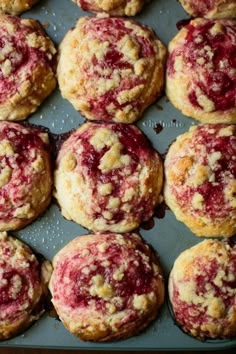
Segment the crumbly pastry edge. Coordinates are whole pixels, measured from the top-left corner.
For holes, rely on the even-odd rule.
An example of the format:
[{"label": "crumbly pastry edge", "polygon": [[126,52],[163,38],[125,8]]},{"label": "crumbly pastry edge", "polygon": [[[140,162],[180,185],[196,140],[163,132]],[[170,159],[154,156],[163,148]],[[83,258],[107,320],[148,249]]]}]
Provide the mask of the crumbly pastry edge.
[{"label": "crumbly pastry edge", "polygon": [[[133,213],[131,213],[131,218],[128,212],[128,219],[126,218],[117,223],[112,224],[104,217],[100,219],[92,219],[90,211],[86,212],[88,208],[87,199],[85,203],[84,196],[82,199],[80,194],[75,194],[64,193],[67,187],[75,177],[72,172],[64,170],[62,162],[64,157],[68,156],[67,146],[65,149],[65,145],[69,143],[65,141],[58,156],[59,166],[54,171],[54,189],[53,194],[60,206],[62,215],[67,219],[74,221],[86,228],[95,232],[111,231],[112,232],[130,232],[139,226],[142,220],[135,219]],[[143,175],[143,180],[142,185],[144,189],[140,197],[143,198],[145,194],[143,193],[148,193],[150,187],[152,188],[156,201],[153,210],[154,214],[154,208],[163,201],[162,191],[163,183],[163,163],[158,153],[156,153],[154,157],[147,164],[143,166],[143,174],[140,172],[139,177]],[[80,126],[77,131],[83,132],[90,128],[93,128],[93,123],[87,122]],[[148,177],[145,169],[149,168],[149,172]],[[75,130],[73,134],[77,134]]]},{"label": "crumbly pastry edge", "polygon": [[[236,18],[236,3],[233,3],[233,0],[216,0],[216,6],[209,12],[203,17],[210,19],[219,19],[232,18]],[[195,15],[192,9],[191,5],[188,0],[179,0],[186,12],[190,15],[195,16]]]},{"label": "crumbly pastry edge", "polygon": [[[0,104],[0,120],[14,121],[18,121],[26,119],[31,114],[35,112],[40,105],[52,92],[56,87],[57,83],[56,76],[56,68],[51,67],[45,63],[45,67],[41,64],[35,67],[33,71],[30,73],[30,77],[25,79],[25,81],[21,83],[16,93],[9,97],[7,100]],[[25,40],[29,42],[28,45],[31,44],[34,49],[39,47],[38,37],[32,36],[36,31],[41,30],[40,38],[45,41],[41,44],[44,46],[43,51],[50,53],[51,57],[55,55],[57,51],[51,39],[47,35],[40,22],[34,19],[26,19],[22,18],[20,21],[33,30]],[[3,14],[0,14],[0,20],[2,20],[1,26],[4,26],[4,22],[6,25],[9,17],[11,21],[11,16]],[[30,81],[34,78],[33,82]]]},{"label": "crumbly pastry edge", "polygon": [[[96,13],[106,13],[112,16],[134,16],[140,12],[145,4],[152,0],[129,0],[131,1],[123,0],[118,0],[114,1],[106,0],[98,1],[100,0],[89,0],[88,2],[90,7],[88,11]],[[80,0],[71,0],[79,6],[83,8],[83,7]]]},{"label": "crumbly pastry edge", "polygon": [[[42,176],[42,180],[39,187],[44,189],[44,193],[41,197],[41,202],[38,201],[38,195],[39,191],[35,188],[39,185],[34,185],[34,190],[30,189],[30,193],[34,191],[34,194],[31,194],[30,202],[27,198],[25,201],[30,208],[30,211],[32,215],[27,217],[19,216],[12,217],[12,218],[5,221],[0,221],[0,232],[3,231],[19,230],[26,226],[32,222],[45,212],[46,209],[49,205],[51,201],[52,196],[53,182],[51,159],[49,152],[45,149],[39,151],[38,155],[43,162],[44,168],[44,172]],[[0,122],[0,132],[3,125],[7,125],[14,126],[14,123],[10,122]],[[21,130],[25,128],[17,123],[16,122],[15,127],[19,126]],[[27,190],[26,198],[29,194]],[[37,197],[35,201],[34,195]],[[42,189],[40,191],[42,194]]]},{"label": "crumbly pastry edge", "polygon": [[[105,342],[128,338],[137,334],[145,328],[157,317],[160,308],[164,301],[164,295],[165,291],[163,274],[158,259],[155,257],[150,261],[158,267],[158,275],[155,286],[158,287],[158,295],[154,304],[148,309],[146,314],[140,313],[140,319],[133,320],[120,328],[111,324],[107,323],[100,317],[94,318],[94,322],[89,320],[89,325],[84,328],[82,327],[83,320],[83,316],[81,312],[81,320],[78,325],[71,322],[71,318],[63,315],[60,317],[60,307],[53,299],[53,273],[49,283],[49,289],[52,295],[52,302],[59,316],[64,325],[70,332],[84,341],[88,341]],[[114,235],[114,233],[110,232],[106,234],[99,233],[95,234],[83,235],[76,237],[60,250],[54,257],[52,263],[55,270],[57,263],[61,261],[65,255],[76,249],[80,253],[83,249],[87,249],[86,245],[92,244],[97,238],[105,236],[106,240],[110,235]],[[136,234],[132,232],[132,236],[141,240],[141,238]],[[117,236],[124,238],[124,235],[116,233]],[[149,248],[152,256],[154,256],[153,251]],[[122,239],[121,244],[124,242]],[[88,316],[89,319],[92,316]]]},{"label": "crumbly pastry edge", "polygon": [[[73,54],[75,44],[79,38],[82,43],[84,34],[82,30],[83,24],[95,18],[94,16],[91,17],[85,16],[78,20],[75,27],[67,32],[60,44],[58,48],[58,56],[57,77],[59,86],[62,96],[70,102],[76,110],[78,110],[83,116],[89,120],[98,120],[94,113],[90,109],[86,96],[84,99],[80,94],[78,100],[78,93],[75,89],[75,84],[71,85],[67,85],[68,82],[66,78],[69,72],[75,71],[73,68],[75,63],[68,65],[68,58],[67,53],[72,52]],[[164,72],[167,55],[167,49],[158,37],[154,34],[155,38],[153,41],[154,54],[155,58],[155,63],[152,74],[150,78],[150,83],[142,91],[142,95],[146,100],[146,101],[142,98],[143,102],[142,107],[137,111],[133,109],[126,112],[123,110],[117,110],[113,117],[110,121],[130,124],[141,118],[143,111],[162,95],[164,87]],[[132,26],[139,28],[140,24],[132,22]],[[148,28],[152,35],[154,33],[152,29]],[[130,19],[123,19],[128,23]],[[129,94],[133,91],[130,89]],[[72,61],[76,61],[74,57]]]},{"label": "crumbly pastry edge", "polygon": [[[207,112],[192,105],[188,98],[188,94],[189,80],[186,81],[186,75],[181,74],[177,73],[178,77],[176,80],[176,75],[172,78],[166,70],[165,87],[165,92],[168,98],[175,108],[181,111],[183,115],[196,120],[202,123],[208,123],[210,124],[215,123],[236,124],[236,107],[225,111],[217,111]],[[188,31],[184,26],[171,40],[168,45],[168,50],[169,56],[179,45],[183,46],[186,37],[188,33]],[[202,23],[207,21],[207,19],[199,18],[191,20],[190,24],[195,24]]]},{"label": "crumbly pastry edge", "polygon": [[[181,252],[175,260],[170,273],[168,281],[168,290],[169,300],[172,307],[173,315],[175,317],[175,312],[173,303],[175,299],[173,296],[173,287],[179,284],[181,288],[182,283],[183,285],[183,280],[188,273],[190,277],[192,272],[196,269],[191,266],[195,255],[200,255],[207,256],[209,253],[209,258],[213,260],[217,257],[217,249],[222,250],[221,258],[224,256],[222,263],[227,262],[229,257],[230,250],[230,246],[220,240],[212,239],[207,239]],[[207,338],[213,337],[214,339],[219,338],[231,338],[235,335],[236,331],[236,311],[232,306],[232,310],[228,314],[227,318],[230,323],[229,323],[221,329],[217,324],[207,322],[202,325],[190,329],[176,318],[175,318],[178,324],[187,334],[189,334],[198,339],[203,340]],[[219,311],[221,310],[213,305],[211,311]],[[189,300],[192,299],[190,296]],[[192,280],[188,278],[189,281]]]},{"label": "crumbly pastry edge", "polygon": [[40,0],[1,0],[0,3],[0,13],[4,13],[12,15],[18,15],[28,10],[35,4]]},{"label": "crumbly pastry edge", "polygon": [[[165,175],[165,180],[163,189],[164,199],[165,202],[172,211],[177,219],[185,224],[196,236],[201,237],[230,237],[234,235],[236,231],[236,214],[234,218],[230,215],[224,220],[207,218],[207,214],[205,221],[197,217],[191,215],[188,211],[181,209],[176,198],[173,193],[169,182],[167,176],[167,169],[170,168],[169,164],[169,160],[175,153],[176,149],[181,148],[181,145],[185,145],[187,141],[192,139],[195,131],[198,126],[192,126],[189,131],[186,132],[177,137],[177,139],[171,144],[167,153],[164,165]],[[214,128],[214,124],[212,127]]]},{"label": "crumbly pastry edge", "polygon": [[10,339],[18,335],[23,332],[27,329],[36,321],[42,316],[45,311],[44,306],[42,306],[41,302],[45,301],[48,294],[48,286],[49,282],[52,272],[52,265],[49,261],[45,259],[39,262],[36,257],[34,253],[28,246],[28,245],[16,238],[9,235],[4,231],[0,231],[0,239],[4,241],[5,240],[8,242],[14,242],[16,249],[24,247],[24,251],[30,256],[34,256],[39,264],[40,270],[39,281],[41,281],[34,292],[33,300],[31,308],[29,313],[24,311],[23,317],[17,321],[5,324],[5,325],[0,324],[0,341]]}]

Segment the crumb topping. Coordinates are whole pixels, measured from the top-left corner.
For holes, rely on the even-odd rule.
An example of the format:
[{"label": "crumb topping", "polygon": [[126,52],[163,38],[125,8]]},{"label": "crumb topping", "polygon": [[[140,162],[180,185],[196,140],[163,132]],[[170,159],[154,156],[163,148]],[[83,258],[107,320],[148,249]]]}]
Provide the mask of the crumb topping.
[{"label": "crumb topping", "polygon": [[[151,147],[145,137],[135,126],[118,124],[97,124],[86,123],[74,133],[62,147],[58,157],[55,176],[56,196],[65,210],[67,215],[89,228],[97,230],[108,230],[112,227],[130,227],[130,222],[133,227],[142,220],[148,220],[153,213],[155,205],[159,202],[159,196],[162,178],[162,164],[157,152]],[[63,189],[64,184],[69,190],[65,195]],[[75,214],[73,210],[79,210],[79,219]]]},{"label": "crumb topping", "polygon": [[1,34],[0,49],[0,104],[2,104],[18,92],[23,95],[24,89],[27,85],[30,85],[31,75],[32,71],[39,65],[39,61],[45,65],[52,66],[52,60],[55,55],[56,50],[51,41],[45,35],[40,28],[32,27],[30,20],[25,20],[15,17],[0,15],[0,30]]},{"label": "crumb topping", "polygon": [[236,89],[236,65],[235,56],[236,34],[236,28],[235,21],[231,20],[213,20],[195,19],[180,31],[186,35],[177,42],[177,47],[171,51],[168,63],[167,71],[169,76],[176,79],[183,77],[191,77],[191,81],[187,87],[186,100],[197,109],[205,112],[224,111],[230,110],[236,107],[235,95]]},{"label": "crumb topping", "polygon": [[76,3],[85,11],[89,11],[97,13],[108,13],[109,15],[116,16],[133,16],[137,14],[142,8],[144,3],[145,3],[149,0],[111,0],[113,1],[107,0],[72,0]]},{"label": "crumb topping", "polygon": [[[89,119],[108,121],[126,122],[131,123],[137,119],[146,107],[150,104],[149,101],[157,98],[163,86],[163,67],[165,59],[165,49],[151,29],[124,18],[84,17],[79,20],[76,27],[66,35],[60,47],[58,74],[59,83],[63,96],[69,99],[78,110]],[[66,59],[68,50],[72,53],[70,62]],[[155,88],[153,84],[155,80]]]},{"label": "crumb topping", "polygon": [[173,309],[177,320],[183,327],[188,332],[201,338],[212,337],[210,338],[233,336],[235,332],[234,317],[235,319],[235,301],[236,293],[235,286],[236,254],[236,247],[219,241],[205,240],[199,244],[183,252],[177,259],[171,272],[169,288]]},{"label": "crumb topping", "polygon": [[22,319],[27,311],[31,311],[31,307],[35,300],[35,294],[34,289],[38,288],[39,276],[39,266],[35,256],[32,253],[24,244],[12,238],[7,236],[6,232],[0,232],[0,312],[0,326],[12,324]]},{"label": "crumb topping", "polygon": [[49,157],[47,153],[48,145],[43,142],[41,138],[41,133],[35,129],[27,129],[17,124],[1,122],[0,125],[0,221],[1,227],[5,228],[5,224],[17,218],[29,220],[37,214],[37,208],[48,196],[49,191],[47,189],[52,187],[50,183],[45,184],[45,179],[50,177],[48,176],[49,162]]},{"label": "crumb topping", "polygon": [[[159,300],[162,304],[162,289],[158,288],[163,286],[161,271],[150,249],[134,234],[126,234],[122,235],[121,234],[100,234],[95,238],[90,236],[80,237],[70,245],[69,243],[56,257],[55,262],[54,272],[50,286],[52,290],[54,304],[63,311],[63,316],[70,316],[73,321],[76,319],[78,311],[83,315],[92,310],[93,316],[102,316],[106,327],[115,327],[121,321],[120,316],[126,317],[132,315],[133,320],[138,317],[140,313],[150,310]],[[90,253],[87,255],[82,254],[84,249],[89,249]],[[87,318],[86,314],[86,322],[92,323]]]},{"label": "crumb topping", "polygon": [[220,219],[229,218],[235,223],[236,217],[235,203],[236,199],[235,189],[236,173],[236,134],[235,126],[219,125],[221,124],[211,125],[204,124],[190,128],[190,131],[177,138],[169,152],[166,163],[167,183],[178,204],[182,210],[196,218],[215,222]]}]

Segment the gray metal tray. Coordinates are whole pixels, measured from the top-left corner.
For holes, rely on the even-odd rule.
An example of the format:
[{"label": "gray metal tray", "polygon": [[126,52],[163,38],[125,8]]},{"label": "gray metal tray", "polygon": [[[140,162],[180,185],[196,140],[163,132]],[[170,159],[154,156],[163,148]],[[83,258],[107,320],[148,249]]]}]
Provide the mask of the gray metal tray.
[{"label": "gray metal tray", "polygon": [[[226,349],[236,347],[236,340],[212,340],[201,342],[183,333],[181,329],[175,324],[168,307],[168,300],[166,295],[166,300],[158,318],[143,332],[139,335],[126,340],[101,344],[81,341],[67,331],[60,321],[45,314],[42,318],[23,334],[12,339],[0,343],[0,347],[30,347],[72,349],[125,350],[209,350]],[[56,253],[67,243],[76,236],[89,233],[89,232],[73,222],[66,221],[61,215],[57,206],[53,202],[45,215],[21,231],[13,233],[14,235],[27,243],[36,251],[51,260]],[[156,249],[160,256],[160,260],[164,270],[166,281],[174,261],[181,251],[201,241],[195,236],[181,223],[176,220],[172,212],[167,210],[163,219],[154,218],[155,224],[153,228],[149,230],[139,229],[141,236]],[[154,146],[161,154],[165,153],[172,141],[180,134],[188,130],[191,125],[197,123],[178,112],[165,97],[162,97],[158,102],[145,111],[143,118],[138,121],[137,125],[149,138]],[[46,24],[45,29],[57,46],[65,34],[75,23],[78,18],[89,14],[84,12],[70,0],[42,0],[31,10],[22,16],[35,18]],[[85,120],[74,109],[70,103],[61,97],[59,90],[56,90],[29,119],[32,124],[39,124],[48,127],[52,133],[61,134],[75,128]],[[148,25],[153,28],[161,40],[167,45],[170,40],[177,32],[176,22],[188,17],[178,2],[174,0],[152,0],[135,19],[140,22]],[[155,131],[155,127],[161,127],[159,134]]]}]

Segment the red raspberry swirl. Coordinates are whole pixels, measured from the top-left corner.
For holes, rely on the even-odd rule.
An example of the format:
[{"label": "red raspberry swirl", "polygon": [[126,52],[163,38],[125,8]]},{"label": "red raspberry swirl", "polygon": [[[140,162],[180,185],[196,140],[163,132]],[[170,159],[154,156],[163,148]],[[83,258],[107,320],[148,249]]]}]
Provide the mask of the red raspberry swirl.
[{"label": "red raspberry swirl", "polygon": [[[7,332],[8,326],[12,326],[12,331],[15,331],[14,324],[20,327],[25,321],[29,321],[29,317],[35,305],[35,301],[41,296],[40,279],[40,267],[36,258],[28,247],[20,242],[15,240],[12,238],[7,238],[5,233],[0,233],[0,313],[0,339],[3,339]],[[35,288],[38,293],[36,296],[35,292]]]},{"label": "red raspberry swirl", "polygon": [[[153,49],[151,41],[140,36],[133,31],[132,28],[128,29],[125,25],[125,20],[120,18],[100,19],[95,18],[93,21],[89,21],[84,27],[84,33],[90,33],[91,39],[96,39],[105,41],[109,41],[109,49],[103,61],[99,62],[94,56],[93,61],[94,70],[91,70],[91,63],[88,63],[88,68],[84,67],[83,69],[88,79],[92,79],[96,82],[101,76],[100,72],[97,68],[104,68],[108,67],[119,71],[126,69],[132,69],[132,65],[128,62],[124,60],[124,54],[119,51],[117,47],[117,42],[127,34],[131,34],[140,47],[140,57],[150,57],[154,55]],[[147,83],[143,77],[140,78],[136,75],[130,75],[126,79],[122,79],[119,86],[114,90],[109,91],[103,95],[98,95],[96,99],[92,98],[89,102],[91,108],[91,112],[93,112],[97,119],[110,121],[112,117],[107,110],[107,108],[112,102],[116,109],[125,109],[126,106],[130,105],[137,111],[141,110],[143,105],[142,98],[141,96],[139,100],[129,101],[123,104],[120,104],[117,99],[119,93],[124,90],[131,90],[140,84],[147,85]],[[151,31],[146,28],[147,31],[149,31],[152,39]],[[110,75],[105,79],[111,79]]]},{"label": "red raspberry swirl", "polygon": [[[153,215],[155,206],[158,204],[160,191],[162,182],[162,163],[158,154],[151,146],[149,142],[143,134],[135,126],[120,123],[114,124],[103,124],[87,123],[72,134],[62,147],[57,159],[56,167],[57,171],[56,185],[57,193],[56,195],[62,207],[71,218],[86,227],[95,231],[100,227],[107,230],[111,227],[127,227],[126,232],[132,229],[142,221],[146,221]],[[85,205],[83,195],[81,192],[81,184],[78,185],[77,191],[70,195],[70,203],[64,204],[65,197],[63,193],[63,185],[67,186],[66,180],[70,181],[74,180],[83,181],[84,191],[88,197],[88,204]],[[102,148],[98,147],[93,141],[94,136],[102,134],[103,130],[116,139],[111,145],[105,141]],[[74,156],[76,164],[72,172],[64,170],[64,166],[68,153]],[[100,188],[109,184],[110,192],[103,194]],[[78,204],[79,213],[71,210],[73,204],[71,200]],[[108,167],[103,167],[104,159],[112,165]],[[111,200],[116,200],[116,206],[112,207],[110,205]],[[107,212],[111,213],[109,219],[104,215]],[[98,226],[98,220],[102,221],[103,225]],[[118,156],[113,153],[118,148]],[[111,229],[114,231],[119,231],[119,229]],[[84,212],[85,218],[81,217]],[[111,157],[107,159],[108,154]],[[130,193],[130,197],[126,195]]]},{"label": "red raspberry swirl", "polygon": [[[193,88],[189,93],[188,98],[192,105],[201,109],[203,108],[197,100],[197,94],[198,88],[210,100],[214,103],[214,111],[225,111],[236,107],[236,77],[235,73],[236,69],[236,26],[234,21],[220,20],[202,20],[202,23],[190,23],[185,28],[187,34],[182,45],[173,51],[170,56],[168,64],[168,74],[171,76],[175,75],[174,63],[176,56],[181,56],[183,60],[183,74],[187,76],[189,71],[193,78],[192,84]],[[221,29],[217,30],[215,26],[219,26]]]},{"label": "red raspberry swirl", "polygon": [[[1,104],[7,101],[18,92],[21,94],[22,88],[22,84],[27,81],[32,81],[32,73],[36,68],[41,66],[52,69],[54,67],[55,63],[54,55],[43,47],[43,51],[39,44],[30,44],[30,40],[41,36],[41,39],[45,37],[45,33],[42,27],[38,24],[36,29],[36,21],[34,28],[26,23],[23,19],[12,16],[2,15],[3,20],[3,24],[0,23],[0,36],[1,34],[0,43],[0,104]],[[42,46],[46,45],[42,42]]]},{"label": "red raspberry swirl", "polygon": [[189,5],[191,8],[191,10],[194,15],[194,17],[204,17],[204,15],[207,15],[210,11],[214,9],[216,1],[217,0],[188,0]]},{"label": "red raspberry swirl", "polygon": [[[20,124],[0,122],[0,165],[1,169],[0,180],[0,223],[6,224],[18,217],[17,211],[27,206],[30,207],[28,211],[29,215],[18,215],[21,220],[30,219],[37,214],[37,207],[45,202],[49,198],[51,191],[50,173],[48,149],[48,142],[44,142],[42,133],[39,129],[22,127]],[[42,181],[45,181],[45,191],[42,185]],[[35,206],[36,199],[40,196],[40,199]]]},{"label": "red raspberry swirl", "polygon": [[[149,247],[143,243],[136,234],[109,234],[88,235],[77,237],[56,255],[53,261],[54,269],[50,284],[50,288],[53,297],[52,301],[60,317],[67,327],[75,334],[82,337],[93,328],[92,333],[99,332],[96,340],[102,340],[108,335],[118,337],[126,327],[125,337],[129,335],[129,327],[133,329],[133,323],[137,324],[136,332],[150,321],[163,301],[163,280],[160,269],[154,255]],[[85,339],[95,339],[91,334]],[[142,315],[144,321],[140,322]]]},{"label": "red raspberry swirl", "polygon": [[[236,269],[236,246],[223,245],[221,246],[217,245],[219,241],[208,240],[196,246],[196,253],[191,253],[187,259],[188,249],[178,258],[170,277],[170,290],[171,301],[175,317],[178,323],[182,326],[183,330],[201,339],[212,338],[230,338],[236,335],[235,307],[236,305],[235,279]],[[177,273],[177,267],[184,266],[184,263],[188,267],[183,270],[181,277],[179,278]],[[203,249],[204,243],[207,247]]]},{"label": "red raspberry swirl", "polygon": [[[233,135],[227,136],[222,136],[219,134],[220,130],[226,127],[226,125],[217,124],[215,125],[200,125],[195,132],[189,145],[187,150],[185,152],[185,157],[188,153],[188,151],[194,151],[194,156],[196,156],[195,166],[202,166],[208,168],[214,176],[211,182],[208,177],[202,183],[196,186],[187,182],[181,185],[172,186],[172,190],[181,208],[188,210],[192,214],[196,213],[201,217],[206,216],[211,219],[224,218],[234,211],[235,209],[228,201],[224,191],[231,181],[236,181],[236,159],[234,158],[236,155],[236,133],[235,128]],[[193,211],[192,208],[192,201],[195,193],[198,193],[204,197],[204,208]],[[216,151],[220,156],[217,161],[213,166],[209,166],[209,160]],[[181,152],[177,159],[181,161]],[[212,127],[213,133],[208,132]]]}]

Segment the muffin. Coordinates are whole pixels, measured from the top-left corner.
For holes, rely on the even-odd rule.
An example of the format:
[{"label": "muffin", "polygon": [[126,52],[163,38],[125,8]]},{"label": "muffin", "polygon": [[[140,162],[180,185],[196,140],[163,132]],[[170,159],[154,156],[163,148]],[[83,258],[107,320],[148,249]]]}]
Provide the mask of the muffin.
[{"label": "muffin", "polygon": [[88,11],[96,13],[106,13],[112,16],[134,16],[139,12],[140,12],[145,3],[149,2],[151,0],[96,0],[71,0],[75,3],[81,7],[84,11]]},{"label": "muffin", "polygon": [[176,141],[172,143],[167,154],[165,162],[165,173],[166,179],[164,189],[164,197],[166,203],[174,213],[178,220],[184,223],[198,236],[219,236],[230,237],[236,233],[236,126],[232,125],[224,125],[220,124],[212,125],[205,124],[191,127],[189,131],[177,137]]},{"label": "muffin", "polygon": [[236,4],[235,0],[213,0],[209,1],[203,0],[179,0],[185,10],[189,14],[194,17],[202,17],[211,19],[213,18],[217,18],[221,19],[226,18],[232,18],[236,17]]},{"label": "muffin", "polygon": [[12,15],[18,15],[23,12],[28,10],[39,0],[0,0],[0,13],[4,13]]},{"label": "muffin", "polygon": [[190,22],[187,26],[183,27],[171,41],[169,45],[169,56],[167,66],[166,89],[166,93],[173,105],[185,115],[195,119],[204,123],[236,123],[236,73],[235,47],[236,39],[236,22],[232,20],[218,20],[196,19]]},{"label": "muffin", "polygon": [[102,342],[125,338],[135,335],[145,328],[158,314],[159,309],[164,299],[164,282],[161,269],[154,253],[141,239],[137,234],[127,234],[100,233],[93,235],[79,236],[65,246],[53,259],[53,271],[49,286],[52,296],[52,301],[61,320],[67,329],[82,340]]},{"label": "muffin", "polygon": [[0,340],[10,339],[23,331],[27,328],[43,314],[46,296],[48,292],[47,287],[52,270],[51,265],[48,261],[44,261],[40,264],[36,257],[30,248],[20,241],[10,236],[5,232],[0,232]]},{"label": "muffin", "polygon": [[125,18],[91,17],[81,17],[75,26],[66,34],[59,47],[59,54],[57,74],[61,93],[86,119],[112,122],[132,123],[142,116],[143,111],[161,95],[164,81],[164,70],[166,55],[166,49],[150,28]]},{"label": "muffin", "polygon": [[51,199],[52,179],[49,143],[47,134],[36,128],[25,127],[15,123],[9,122],[0,122],[0,230],[2,231],[19,229],[22,228],[31,222],[44,212]]},{"label": "muffin", "polygon": [[204,240],[198,244],[182,252],[176,260],[169,277],[169,297],[172,307],[175,319],[185,332],[202,340],[209,338],[213,339],[220,338],[231,338],[236,336],[236,290],[235,286],[236,276],[236,245],[216,240]]},{"label": "muffin", "polygon": [[36,110],[45,98],[52,92],[56,85],[55,72],[55,58],[56,50],[51,40],[49,39],[38,21],[31,19],[22,19],[18,17],[10,16],[1,14],[0,17],[0,35],[1,39],[0,52],[0,120],[18,121],[24,119]]},{"label": "muffin", "polygon": [[84,227],[94,231],[128,232],[138,227],[141,222],[150,219],[156,206],[163,199],[160,195],[163,179],[163,173],[162,162],[158,154],[153,148],[148,140],[137,127],[133,125],[105,123],[101,124],[95,123],[85,123],[72,133],[62,146],[57,157],[55,168],[54,183],[55,188],[54,193],[63,215],[66,219],[75,221]]}]

